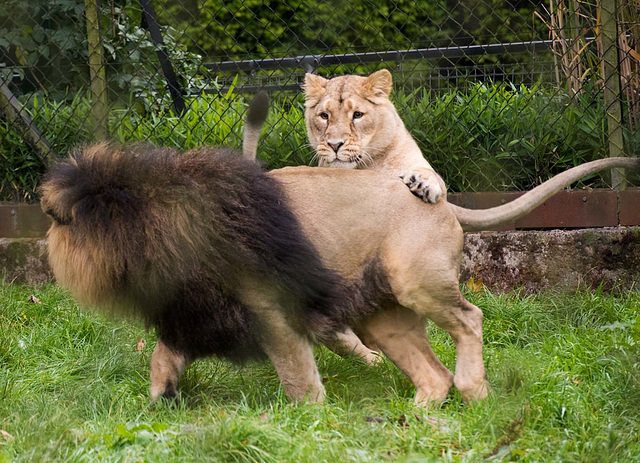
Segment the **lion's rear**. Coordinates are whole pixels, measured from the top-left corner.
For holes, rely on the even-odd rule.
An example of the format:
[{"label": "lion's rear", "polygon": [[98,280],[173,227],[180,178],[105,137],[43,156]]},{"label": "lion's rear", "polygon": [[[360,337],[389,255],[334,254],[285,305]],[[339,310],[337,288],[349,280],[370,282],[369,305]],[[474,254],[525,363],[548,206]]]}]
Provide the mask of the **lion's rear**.
[{"label": "lion's rear", "polygon": [[[198,356],[217,353],[237,357],[237,347],[243,352],[257,349],[252,311],[240,303],[239,282],[247,276],[259,278],[280,289],[291,306],[289,316],[298,317],[297,323],[312,329],[315,322],[323,324],[322,329],[332,329],[331,308],[338,300],[339,278],[323,266],[312,245],[307,241],[278,186],[257,164],[220,150],[204,149],[178,156],[170,150],[140,146],[117,148],[106,145],[97,145],[77,152],[53,168],[43,186],[42,207],[55,220],[49,233],[49,253],[53,271],[60,284],[70,289],[78,300],[88,305],[125,310],[140,316],[161,329],[163,338]],[[198,327],[207,327],[208,336],[189,336]]]}]

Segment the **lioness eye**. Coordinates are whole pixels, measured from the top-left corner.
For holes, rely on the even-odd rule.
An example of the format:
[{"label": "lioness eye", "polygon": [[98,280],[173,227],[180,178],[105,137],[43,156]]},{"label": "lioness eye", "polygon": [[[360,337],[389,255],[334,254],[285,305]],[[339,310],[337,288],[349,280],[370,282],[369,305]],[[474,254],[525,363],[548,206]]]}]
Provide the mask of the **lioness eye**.
[{"label": "lioness eye", "polygon": [[364,115],[363,113],[359,111],[355,111],[353,114],[353,119],[357,119],[362,117]]},{"label": "lioness eye", "polygon": [[322,119],[328,120],[329,116],[327,113],[323,112],[319,114]]}]

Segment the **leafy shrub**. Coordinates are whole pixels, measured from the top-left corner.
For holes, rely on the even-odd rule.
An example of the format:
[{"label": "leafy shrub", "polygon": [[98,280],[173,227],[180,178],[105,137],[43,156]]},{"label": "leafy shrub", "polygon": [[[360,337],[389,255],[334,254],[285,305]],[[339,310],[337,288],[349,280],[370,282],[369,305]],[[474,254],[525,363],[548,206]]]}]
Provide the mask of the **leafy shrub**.
[{"label": "leafy shrub", "polygon": [[189,49],[212,60],[240,59],[330,52],[335,53],[397,49],[458,44],[505,42],[546,38],[548,31],[539,23],[532,24],[531,17],[534,7],[530,2],[505,2],[500,0],[443,2],[424,0],[395,0],[391,2],[352,2],[291,0],[284,2],[277,0],[229,0],[222,3],[215,0],[203,0],[199,2],[160,2],[162,6],[156,10],[163,24],[173,24],[177,30],[184,31],[181,40]]},{"label": "leafy shrub", "polygon": [[436,98],[425,92],[409,95],[399,95],[396,102],[408,129],[418,141],[425,156],[446,180],[453,191],[477,191],[514,189],[528,189],[570,167],[608,155],[606,124],[602,102],[599,95],[581,95],[572,100],[567,96],[536,87],[477,84],[467,92],[452,91]]},{"label": "leafy shrub", "polygon": [[[76,97],[68,101],[59,101],[35,97],[25,107],[38,127],[42,128],[45,136],[52,145],[55,151],[59,153],[65,153],[74,145],[91,139],[93,131],[90,101],[84,98]],[[23,201],[33,201],[37,199],[36,190],[39,180],[45,169],[45,163],[36,154],[11,127],[8,120],[0,118],[0,200]]]},{"label": "leafy shrub", "polygon": [[[29,94],[36,92],[46,95],[50,98],[63,99],[69,92],[76,93],[89,86],[88,51],[86,31],[85,6],[83,0],[6,0],[6,4],[0,11],[0,62],[5,62],[8,66],[0,68],[0,76],[10,81],[14,73],[20,75],[20,83],[15,84],[18,93]],[[107,70],[110,100],[116,102],[121,94],[129,96],[139,107],[159,109],[171,103],[166,81],[157,62],[157,48],[147,31],[140,26],[142,15],[138,2],[127,0],[115,0],[101,9],[102,36]],[[202,60],[201,56],[187,51],[179,42],[176,30],[170,27],[162,27],[162,33],[166,51],[183,88],[201,88],[200,64]],[[207,87],[216,86],[209,81]]]},{"label": "leafy shrub", "polygon": [[[444,178],[452,191],[520,190],[529,189],[563,170],[608,154],[604,113],[601,99],[596,95],[584,95],[573,99],[538,88],[478,84],[467,92],[453,91],[437,97],[422,91],[409,94],[399,93],[394,97],[401,116],[418,142],[426,157]],[[181,119],[168,107],[155,111],[140,112],[112,109],[110,116],[110,131],[114,141],[127,142],[142,140],[183,150],[203,145],[224,145],[240,148],[242,143],[243,119],[248,99],[230,92],[225,95],[201,95],[187,98],[188,111]],[[259,149],[259,156],[269,168],[313,164],[313,149],[308,145],[303,118],[304,110],[301,96],[277,98],[273,103]],[[92,140],[90,102],[77,96],[71,103],[36,98],[27,106],[32,116],[60,154],[66,153],[73,145]],[[0,123],[0,200],[37,200],[36,188],[44,166],[5,121]],[[627,134],[628,146],[638,146],[640,142],[638,134]],[[606,180],[595,176],[587,182],[591,186],[606,186]]]},{"label": "leafy shrub", "polygon": [[84,3],[80,0],[5,0],[0,11],[0,62],[6,63],[7,67],[0,69],[5,78],[17,73],[23,81],[23,91],[45,91],[59,98],[69,86],[76,89],[85,81],[86,65],[88,55],[85,36],[86,32],[84,17]]},{"label": "leafy shrub", "polygon": [[[119,94],[130,95],[132,101],[146,109],[165,109],[173,103],[167,88],[167,82],[157,63],[157,47],[152,40],[149,33],[139,25],[142,17],[138,6],[131,6],[132,2],[126,1],[127,7],[114,6],[108,21],[103,19],[103,23],[111,24],[111,28],[103,32],[103,43],[106,53],[112,93],[112,99],[116,100]],[[173,27],[162,27],[164,49],[168,54],[181,88],[193,90],[203,88],[201,68],[202,57],[185,49],[178,41],[179,35]],[[206,87],[216,87],[215,82],[207,82]]]}]

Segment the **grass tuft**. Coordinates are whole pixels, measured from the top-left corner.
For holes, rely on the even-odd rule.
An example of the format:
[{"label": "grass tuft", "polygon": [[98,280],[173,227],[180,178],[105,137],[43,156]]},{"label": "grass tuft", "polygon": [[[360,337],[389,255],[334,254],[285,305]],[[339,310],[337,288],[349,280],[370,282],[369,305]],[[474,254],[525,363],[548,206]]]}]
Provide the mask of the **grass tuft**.
[{"label": "grass tuft", "polygon": [[[54,286],[30,287],[0,284],[0,428],[13,438],[0,434],[0,462],[17,461],[389,461],[633,461],[640,453],[640,344],[639,292],[609,295],[598,292],[578,292],[574,294],[525,296],[516,292],[503,295],[480,292],[466,295],[485,311],[484,332],[487,373],[493,389],[489,399],[472,405],[463,403],[454,391],[443,406],[426,410],[413,405],[414,386],[387,360],[372,368],[352,359],[343,359],[320,347],[316,354],[328,395],[325,405],[290,405],[270,363],[256,363],[240,368],[215,359],[198,361],[182,376],[180,403],[148,403],[149,362],[156,338],[141,326],[80,310],[65,292]],[[447,334],[431,325],[428,329],[435,351],[449,368],[454,369],[455,349]],[[135,349],[140,337],[146,344],[141,351]],[[33,293],[42,303],[28,301]]]}]

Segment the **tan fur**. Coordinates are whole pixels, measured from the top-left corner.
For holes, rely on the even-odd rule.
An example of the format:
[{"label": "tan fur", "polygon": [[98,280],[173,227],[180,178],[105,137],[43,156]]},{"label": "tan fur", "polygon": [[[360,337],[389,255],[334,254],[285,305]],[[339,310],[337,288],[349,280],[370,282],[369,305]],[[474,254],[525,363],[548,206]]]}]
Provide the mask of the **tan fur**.
[{"label": "tan fur", "polygon": [[[393,177],[400,176],[413,193],[425,201],[434,203],[447,196],[445,184],[424,158],[417,144],[405,127],[389,97],[392,87],[392,77],[388,70],[380,70],[367,77],[348,75],[327,79],[311,74],[306,74],[304,87],[306,98],[305,122],[310,143],[316,149],[319,166],[355,169],[372,169]],[[596,172],[613,168],[640,169],[640,161],[636,158],[611,158],[590,162],[570,169],[545,182],[516,200],[501,206],[484,210],[473,210],[452,205],[452,210],[465,231],[485,230],[516,219],[530,212],[558,191],[583,177]],[[355,111],[362,113],[362,117],[354,119]]]},{"label": "tan fur", "polygon": [[[364,343],[360,339],[351,329],[347,329],[336,333],[333,339],[325,342],[325,346],[339,355],[344,356],[353,356],[360,359],[364,362],[370,365],[378,364],[382,359],[379,349],[372,339]],[[371,349],[370,346],[375,346],[375,349]]]},{"label": "tan fur", "polygon": [[[395,364],[410,377],[417,389],[416,403],[442,402],[453,382],[467,401],[485,397],[488,391],[482,355],[482,312],[466,301],[459,290],[458,276],[463,240],[462,230],[448,203],[442,202],[427,208],[419,199],[407,194],[401,182],[374,171],[362,172],[343,170],[298,167],[277,170],[269,173],[281,182],[289,200],[305,231],[328,267],[335,269],[344,277],[357,280],[362,278],[367,264],[378,259],[397,302],[383,305],[374,317],[362,321],[363,329]],[[456,344],[458,355],[456,370],[453,376],[439,361],[430,348],[425,332],[427,318],[449,332]],[[350,341],[354,350],[361,348],[357,338]]]},{"label": "tan fur", "polygon": [[[346,328],[344,331],[336,333],[333,339],[329,339],[324,343],[329,349],[342,356],[354,356],[366,363],[372,365],[380,361],[379,350],[372,339],[367,339],[367,345],[363,344],[358,336],[350,328]],[[255,160],[258,146],[260,133],[268,111],[269,103],[269,99],[265,93],[259,93],[251,102],[248,111],[244,130],[243,147],[243,156],[251,160]],[[358,333],[362,336],[367,336],[363,333]]]},{"label": "tan fur", "polygon": [[178,379],[190,362],[182,353],[174,351],[167,347],[161,339],[159,339],[152,355],[150,369],[151,383],[150,394],[153,401],[159,400],[160,396],[173,397],[177,396]]},{"label": "tan fur", "polygon": [[269,107],[269,98],[267,92],[261,91],[253,98],[249,105],[244,126],[243,147],[243,156],[252,159],[256,158],[258,144],[261,130],[267,116]]},{"label": "tan fur", "polygon": [[[355,288],[345,298],[354,297],[350,317],[415,384],[417,403],[427,404],[444,400],[452,383],[467,401],[485,397],[488,391],[482,355],[482,312],[465,300],[459,289],[458,275],[463,243],[463,232],[449,204],[444,201],[429,207],[407,192],[403,183],[380,172],[299,167],[272,171],[269,175],[279,182],[287,204],[321,259],[323,269],[337,272],[347,288]],[[186,153],[170,164],[151,164],[155,178],[134,184],[139,195],[152,200],[132,225],[130,217],[119,214],[104,218],[109,226],[96,228],[81,219],[65,225],[65,214],[75,214],[80,206],[64,205],[65,200],[74,201],[72,187],[63,198],[53,188],[65,188],[65,176],[59,172],[44,185],[42,207],[56,219],[49,233],[51,264],[59,282],[86,304],[102,306],[137,304],[134,310],[153,318],[155,309],[165,313],[164,296],[174,294],[173,287],[184,286],[194,274],[187,269],[194,264],[204,272],[220,273],[233,287],[233,294],[252,315],[258,327],[257,342],[273,363],[289,398],[321,402],[326,395],[314,360],[311,341],[317,333],[296,315],[295,295],[288,293],[274,279],[234,258],[237,244],[222,242],[216,224],[223,224],[223,213],[211,215],[227,181],[209,190],[201,185],[163,180],[179,166],[200,172],[199,166],[208,160],[207,153]],[[193,358],[161,337],[151,361],[151,397],[175,395],[179,376]],[[457,364],[453,375],[443,366],[432,351],[425,333],[427,318],[449,332],[457,346]],[[101,160],[104,174],[119,153],[104,146],[96,148],[96,161]],[[229,159],[219,163],[215,175],[226,179],[236,165]],[[343,347],[358,340],[351,332],[337,333],[336,339]],[[211,243],[220,243],[218,251],[228,256],[219,264]],[[244,208],[237,206],[233,222],[243,221]],[[150,249],[142,264],[135,258],[142,249]],[[186,310],[172,297],[176,312]],[[370,268],[375,268],[376,279],[368,278]],[[100,235],[102,229],[109,230],[109,235]]]},{"label": "tan fur", "polygon": [[[392,87],[392,77],[388,70],[380,70],[367,77],[351,75],[338,77],[328,80],[313,74],[306,74],[304,87],[306,98],[305,122],[310,143],[316,149],[319,166],[355,169],[373,169],[393,177],[419,173],[428,184],[430,192],[426,199],[430,202],[436,202],[447,192],[444,183],[424,158],[418,146],[405,127],[389,97]],[[354,118],[355,111],[362,113],[361,117]],[[331,145],[336,146],[343,143],[336,152]]]}]

